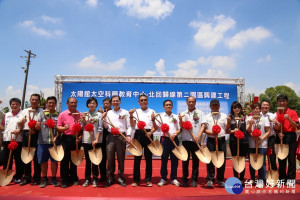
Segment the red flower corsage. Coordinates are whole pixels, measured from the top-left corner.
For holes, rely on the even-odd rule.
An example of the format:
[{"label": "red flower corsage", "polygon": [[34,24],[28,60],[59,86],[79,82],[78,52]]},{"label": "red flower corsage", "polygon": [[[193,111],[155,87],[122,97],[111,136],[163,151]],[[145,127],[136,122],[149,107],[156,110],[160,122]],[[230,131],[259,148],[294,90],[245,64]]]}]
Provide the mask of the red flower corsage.
[{"label": "red flower corsage", "polygon": [[54,128],[55,124],[55,121],[52,119],[47,119],[45,123],[43,123],[49,127],[47,128]]},{"label": "red flower corsage", "polygon": [[76,133],[80,133],[81,129],[81,125],[79,123],[75,123],[72,128],[72,131]]},{"label": "red flower corsage", "polygon": [[215,134],[219,134],[221,130],[221,127],[218,125],[214,125],[212,128],[212,132]]},{"label": "red flower corsage", "polygon": [[8,144],[8,148],[9,150],[13,150],[17,149],[18,145],[18,143],[17,142],[13,140],[14,141],[12,141]]},{"label": "red flower corsage", "polygon": [[241,131],[239,130],[234,133],[234,134],[236,138],[241,139],[244,137],[244,133]]},{"label": "red flower corsage", "polygon": [[138,129],[143,130],[145,128],[146,124],[144,121],[139,121],[137,124]]},{"label": "red flower corsage", "polygon": [[117,128],[113,128],[112,126],[111,131],[111,133],[114,135],[119,135],[120,133],[119,128],[115,127]]},{"label": "red flower corsage", "polygon": [[164,134],[169,132],[169,125],[168,125],[164,123],[165,124],[162,124],[160,128],[161,130]]},{"label": "red flower corsage", "polygon": [[34,129],[37,123],[37,121],[33,120],[29,120],[28,125],[30,129]]},{"label": "red flower corsage", "polygon": [[253,137],[260,137],[262,133],[261,130],[258,129],[254,129],[252,132]]},{"label": "red flower corsage", "polygon": [[88,132],[93,132],[94,130],[94,125],[91,123],[88,124],[84,126],[84,130]]},{"label": "red flower corsage", "polygon": [[185,123],[184,121],[182,125],[183,127],[183,128],[187,130],[191,130],[193,127],[193,126],[190,121],[185,121]]}]

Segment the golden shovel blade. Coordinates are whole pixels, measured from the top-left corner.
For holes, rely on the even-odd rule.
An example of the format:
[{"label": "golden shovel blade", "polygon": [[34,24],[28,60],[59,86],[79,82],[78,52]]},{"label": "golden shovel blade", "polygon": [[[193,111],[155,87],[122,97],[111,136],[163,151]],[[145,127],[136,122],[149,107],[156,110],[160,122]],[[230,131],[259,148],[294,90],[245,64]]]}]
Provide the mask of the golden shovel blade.
[{"label": "golden shovel blade", "polygon": [[53,147],[48,148],[49,150],[49,152],[52,158],[57,161],[61,161],[63,159],[64,155],[64,151],[62,145],[58,145],[57,147],[56,145],[56,149]]},{"label": "golden shovel blade", "polygon": [[176,149],[175,147],[172,151],[176,157],[180,160],[185,161],[188,159],[188,154],[185,148],[183,147],[185,146],[180,145],[179,147],[178,145]]},{"label": "golden shovel blade", "polygon": [[233,167],[235,170],[236,171],[239,173],[241,173],[245,168],[245,157],[243,156],[236,157],[238,156],[236,156],[232,156],[232,161]]},{"label": "golden shovel blade", "polygon": [[138,141],[134,139],[133,139],[131,143],[127,146],[127,150],[132,154],[135,156],[141,156],[142,154],[142,147]]},{"label": "golden shovel blade", "polygon": [[250,163],[252,167],[256,170],[258,170],[262,167],[263,163],[263,159],[265,157],[261,154],[257,154],[257,158],[256,159],[256,155],[255,153],[251,153],[250,156]]},{"label": "golden shovel blade", "polygon": [[279,179],[279,174],[277,170],[269,170],[266,175],[266,182],[273,187],[276,186],[277,182]]},{"label": "golden shovel blade", "polygon": [[289,152],[289,145],[287,144],[275,144],[275,152],[278,158],[281,160],[285,159],[288,156]]},{"label": "golden shovel blade", "polygon": [[71,151],[71,159],[73,164],[77,166],[79,166],[83,161],[84,155],[84,151],[82,150],[77,150],[79,151],[73,150],[75,151]]},{"label": "golden shovel blade", "polygon": [[211,154],[208,148],[205,146],[206,147],[201,147],[201,151],[199,150],[198,149],[195,153],[197,157],[198,157],[200,161],[207,164],[210,163],[212,158],[211,159]]},{"label": "golden shovel blade", "polygon": [[99,148],[93,149],[88,151],[89,157],[92,163],[96,165],[99,165],[102,160],[102,150],[100,146]]},{"label": "golden shovel blade", "polygon": [[0,185],[3,187],[9,184],[12,180],[14,175],[14,171],[13,170],[9,170],[7,171],[3,169],[4,170],[0,170]]},{"label": "golden shovel blade", "polygon": [[157,140],[154,141],[147,146],[152,153],[153,154],[157,156],[161,156],[163,152],[163,149],[161,143]]},{"label": "golden shovel blade", "polygon": [[35,152],[36,148],[32,147],[28,148],[30,147],[22,147],[21,156],[22,161],[26,164],[28,164],[34,157]]},{"label": "golden shovel blade", "polygon": [[220,168],[224,163],[224,153],[225,152],[221,151],[216,152],[218,151],[212,151],[211,153],[212,163],[213,163],[215,167]]}]

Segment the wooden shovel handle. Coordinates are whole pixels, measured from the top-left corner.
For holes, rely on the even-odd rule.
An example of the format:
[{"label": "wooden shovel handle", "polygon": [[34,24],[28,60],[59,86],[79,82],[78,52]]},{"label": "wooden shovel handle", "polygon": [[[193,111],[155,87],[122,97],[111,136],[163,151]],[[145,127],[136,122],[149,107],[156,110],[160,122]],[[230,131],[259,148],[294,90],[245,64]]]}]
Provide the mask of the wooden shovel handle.
[{"label": "wooden shovel handle", "polygon": [[28,147],[30,152],[31,137],[31,130],[29,130],[28,143]]},{"label": "wooden shovel handle", "polygon": [[237,157],[239,160],[239,148],[240,144],[239,146],[240,142],[238,137],[237,139]]},{"label": "wooden shovel handle", "polygon": [[172,142],[174,144],[175,148],[179,148],[178,147],[174,140],[170,138],[170,134],[171,133],[167,132],[169,138]]},{"label": "wooden shovel handle", "polygon": [[12,150],[10,150],[8,162],[6,168],[6,175],[8,173],[9,167],[11,160],[12,154]]},{"label": "wooden shovel handle", "polygon": [[78,137],[78,132],[75,133],[76,137],[76,142],[75,140],[76,146],[76,151],[78,151],[78,142],[79,144]]},{"label": "wooden shovel handle", "polygon": [[195,138],[191,130],[189,130],[189,132],[193,140],[196,144],[201,152],[202,154],[202,150],[201,147],[198,142],[195,142],[194,140]]},{"label": "wooden shovel handle", "polygon": [[216,152],[218,155],[218,139],[219,138],[215,137],[215,142],[216,148]]}]

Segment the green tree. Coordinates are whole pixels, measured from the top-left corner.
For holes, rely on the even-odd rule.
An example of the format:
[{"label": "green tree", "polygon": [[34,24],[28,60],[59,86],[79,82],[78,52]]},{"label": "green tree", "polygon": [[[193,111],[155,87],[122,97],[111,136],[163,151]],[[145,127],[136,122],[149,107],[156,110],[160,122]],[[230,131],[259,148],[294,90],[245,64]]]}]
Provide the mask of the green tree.
[{"label": "green tree", "polygon": [[282,94],[288,96],[289,100],[289,102],[288,107],[296,111],[299,117],[300,111],[300,97],[298,97],[294,90],[287,86],[277,86],[275,87],[271,87],[266,89],[265,91],[266,92],[259,95],[260,99],[260,101],[265,100],[266,100],[270,101],[271,107],[270,111],[274,113],[277,111],[277,96],[281,95]]},{"label": "green tree", "polygon": [[2,107],[2,112],[5,113],[9,112],[9,107],[4,107],[3,109]]}]

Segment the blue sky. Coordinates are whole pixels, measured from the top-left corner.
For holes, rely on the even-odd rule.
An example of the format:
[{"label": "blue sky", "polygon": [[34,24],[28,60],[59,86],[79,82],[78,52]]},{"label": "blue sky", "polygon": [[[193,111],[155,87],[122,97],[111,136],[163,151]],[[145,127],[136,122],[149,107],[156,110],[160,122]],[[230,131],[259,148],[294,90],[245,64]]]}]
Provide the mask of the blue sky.
[{"label": "blue sky", "polygon": [[20,68],[25,65],[25,59],[19,57],[26,55],[25,49],[33,52],[37,57],[33,59],[30,66],[27,93],[42,91],[46,96],[54,94],[54,75],[104,75],[127,76],[167,76],[245,78],[246,82],[246,92],[261,94],[266,88],[281,85],[286,85],[292,87],[299,95],[300,89],[299,69],[300,57],[300,0],[294,0],[285,1],[279,0],[179,0],[28,0],[0,0],[0,60],[1,74],[0,99],[4,102],[0,107],[7,105],[7,101],[13,97],[21,98],[24,80],[24,71]]}]

